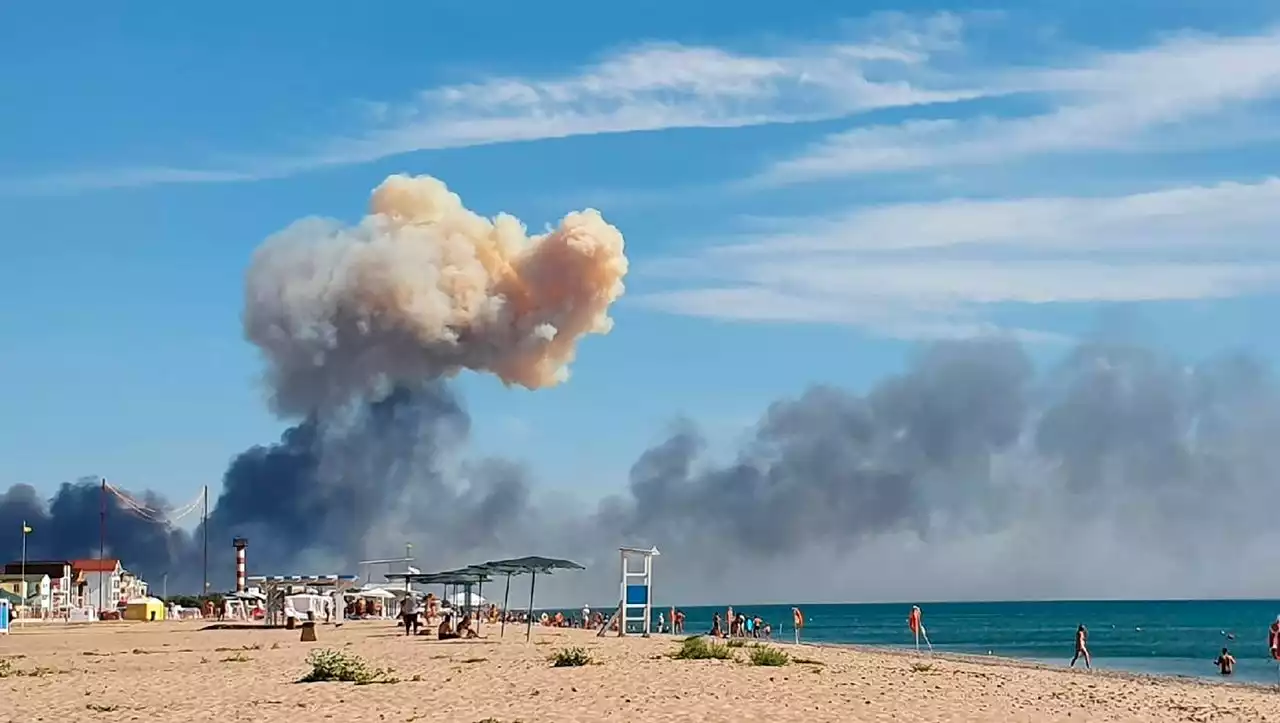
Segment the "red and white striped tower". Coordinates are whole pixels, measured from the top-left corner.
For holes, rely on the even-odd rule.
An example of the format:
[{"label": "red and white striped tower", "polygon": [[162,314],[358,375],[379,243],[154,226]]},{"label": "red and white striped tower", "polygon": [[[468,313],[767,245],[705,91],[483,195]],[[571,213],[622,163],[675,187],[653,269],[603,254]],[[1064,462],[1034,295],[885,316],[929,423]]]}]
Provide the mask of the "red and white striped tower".
[{"label": "red and white striped tower", "polygon": [[246,550],[248,542],[246,538],[237,537],[232,541],[236,552],[236,592],[244,593],[247,589],[246,554]]}]

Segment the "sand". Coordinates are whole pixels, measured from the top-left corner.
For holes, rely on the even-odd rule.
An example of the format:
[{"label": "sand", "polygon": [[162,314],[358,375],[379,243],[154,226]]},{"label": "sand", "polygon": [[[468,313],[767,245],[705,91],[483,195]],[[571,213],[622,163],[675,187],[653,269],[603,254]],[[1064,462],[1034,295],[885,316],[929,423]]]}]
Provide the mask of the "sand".
[{"label": "sand", "polygon": [[[598,638],[584,631],[535,629],[533,643],[525,643],[523,626],[508,627],[504,640],[486,625],[483,640],[451,641],[403,637],[390,623],[360,622],[337,628],[319,625],[317,643],[302,643],[296,630],[202,631],[196,623],[31,624],[0,641],[0,721],[146,721],[167,722],[267,720],[501,723],[599,722],[898,721],[902,722],[949,721],[1280,721],[1280,691],[1245,686],[1052,669],[999,660],[934,657],[928,667],[912,654],[813,646],[780,646],[801,660],[781,668],[746,664],[746,649],[736,649],[739,662],[673,660],[667,655],[680,645],[674,638]],[[398,682],[367,685],[295,682],[308,671],[307,654],[326,648],[360,656],[374,666],[394,668]],[[594,662],[584,667],[552,668],[547,657],[554,651],[574,646],[587,648]]]}]

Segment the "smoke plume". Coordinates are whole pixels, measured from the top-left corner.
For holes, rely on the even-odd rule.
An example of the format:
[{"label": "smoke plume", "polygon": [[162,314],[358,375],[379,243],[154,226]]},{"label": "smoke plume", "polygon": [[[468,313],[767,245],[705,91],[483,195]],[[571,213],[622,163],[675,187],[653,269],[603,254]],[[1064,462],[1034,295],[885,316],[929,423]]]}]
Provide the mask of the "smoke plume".
[{"label": "smoke plume", "polygon": [[[524,470],[509,461],[461,459],[471,420],[441,380],[465,369],[494,374],[507,383],[540,389],[564,381],[582,336],[609,332],[608,308],[622,293],[627,266],[622,235],[595,210],[572,213],[547,234],[528,236],[519,220],[504,213],[489,221],[466,209],[458,196],[433,177],[391,176],[373,191],[369,215],[350,228],[333,220],[303,219],[268,239],[255,253],[246,275],[244,325],[246,337],[263,352],[272,408],[284,418],[301,420],[274,444],[246,450],[230,464],[208,522],[211,578],[219,590],[229,585],[227,542],[234,536],[249,537],[254,570],[271,574],[352,568],[356,560],[398,550],[406,540],[428,537],[431,559],[444,560],[489,547],[504,553],[497,530],[521,530],[529,494]],[[28,486],[16,486],[0,497],[0,524],[25,519],[42,531],[30,539],[30,559],[96,557],[101,509],[107,508],[107,553],[120,556],[125,566],[153,579],[166,572],[175,589],[199,590],[203,529],[191,536],[162,524],[166,501],[147,492],[142,498],[148,520],[100,489],[95,480],[62,487],[47,507]],[[9,558],[18,554],[6,541],[0,549]]]},{"label": "smoke plume", "polygon": [[[538,583],[556,601],[606,603],[616,591],[617,544],[657,544],[660,596],[678,602],[1135,597],[1276,595],[1267,571],[1280,537],[1272,520],[1280,453],[1280,391],[1266,363],[1229,355],[1191,366],[1151,350],[1118,344],[1084,343],[1042,374],[1015,340],[986,338],[924,346],[903,371],[860,393],[822,385],[771,405],[730,455],[717,454],[697,427],[686,423],[638,457],[627,487],[593,509],[544,503],[519,463],[465,456],[470,420],[446,379],[461,369],[494,374],[508,383],[539,389],[562,381],[581,337],[609,330],[608,307],[621,293],[626,266],[621,236],[594,211],[572,214],[554,231],[530,238],[513,218],[480,219],[434,179],[396,177],[374,191],[371,215],[352,227],[316,220],[301,221],[268,240],[252,259],[246,287],[245,335],[264,352],[272,407],[295,423],[276,444],[246,450],[231,463],[209,521],[211,578],[219,590],[230,586],[232,535],[250,538],[250,568],[259,573],[351,571],[362,556],[394,556],[410,540],[422,567],[439,568],[528,553],[568,556],[592,569]],[[30,538],[32,557],[77,557],[97,552],[98,486],[65,484],[48,505],[29,487],[17,486],[0,496],[0,530],[29,520],[44,533]],[[171,589],[199,587],[199,538],[143,519],[109,501],[107,548],[147,577],[169,572]],[[17,535],[0,537],[0,552],[14,558]]]},{"label": "smoke plume", "polygon": [[627,266],[621,234],[593,210],[569,214],[553,232],[529,238],[519,220],[504,213],[489,221],[462,206],[461,199],[433,177],[389,176],[372,194],[371,214],[354,227],[317,219],[301,220],[268,240],[255,254],[247,276],[244,321],[246,337],[265,353],[276,409],[285,414],[306,414],[362,399],[383,397],[396,386],[414,386],[467,369],[495,374],[505,382],[539,390],[565,380],[581,336],[611,330],[607,309],[622,293]]}]

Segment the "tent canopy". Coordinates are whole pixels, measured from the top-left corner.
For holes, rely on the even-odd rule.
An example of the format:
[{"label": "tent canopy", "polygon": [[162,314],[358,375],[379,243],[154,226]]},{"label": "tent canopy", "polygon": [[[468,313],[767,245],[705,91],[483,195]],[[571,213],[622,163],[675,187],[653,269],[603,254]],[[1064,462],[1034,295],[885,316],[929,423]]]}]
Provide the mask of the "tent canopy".
[{"label": "tent canopy", "polygon": [[381,588],[368,588],[354,591],[352,593],[358,596],[372,598],[391,599],[398,596],[394,593]]},{"label": "tent canopy", "polygon": [[459,592],[449,597],[449,601],[452,606],[459,607],[469,606],[472,607],[480,607],[487,604],[487,600],[474,592],[469,595],[465,592]]}]

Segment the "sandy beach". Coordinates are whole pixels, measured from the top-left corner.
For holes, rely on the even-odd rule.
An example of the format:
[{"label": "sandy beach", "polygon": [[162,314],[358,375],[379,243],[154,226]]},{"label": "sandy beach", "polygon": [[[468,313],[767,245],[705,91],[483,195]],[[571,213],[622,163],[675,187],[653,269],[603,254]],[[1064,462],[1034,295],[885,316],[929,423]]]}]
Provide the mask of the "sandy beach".
[{"label": "sandy beach", "polygon": [[[623,721],[651,722],[840,721],[992,721],[1280,721],[1280,693],[1269,689],[1117,674],[1073,672],[996,659],[920,658],[909,654],[813,646],[778,646],[795,658],[784,667],[753,666],[747,661],[749,648],[734,649],[736,661],[671,659],[680,642],[673,638],[598,638],[584,631],[535,628],[533,641],[525,644],[523,626],[508,627],[504,640],[486,625],[483,640],[453,641],[403,637],[390,623],[360,622],[338,628],[319,626],[317,643],[302,643],[296,630],[203,630],[195,623],[32,624],[0,639],[0,690],[6,703],[1,721],[185,721],[280,720],[421,721],[527,723]],[[309,671],[308,654],[325,648],[360,657],[376,668],[392,668],[391,683],[297,683]],[[592,663],[582,667],[552,667],[549,655],[572,646],[587,649]]]}]

